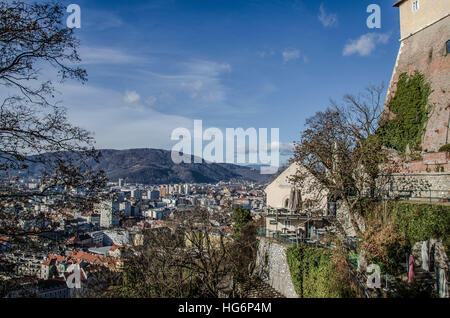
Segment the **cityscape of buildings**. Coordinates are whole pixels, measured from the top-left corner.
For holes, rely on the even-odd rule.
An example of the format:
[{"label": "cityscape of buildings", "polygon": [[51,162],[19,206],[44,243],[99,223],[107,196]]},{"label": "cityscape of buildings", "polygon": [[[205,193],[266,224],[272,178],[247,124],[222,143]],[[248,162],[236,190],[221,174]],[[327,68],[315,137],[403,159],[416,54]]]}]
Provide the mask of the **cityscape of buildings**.
[{"label": "cityscape of buildings", "polygon": [[[23,286],[29,285],[39,289],[36,293],[39,297],[73,297],[78,289],[69,289],[66,283],[68,267],[77,263],[83,271],[85,279],[90,276],[90,271],[105,267],[111,270],[120,269],[121,260],[136,247],[143,244],[143,230],[154,229],[168,226],[182,216],[197,208],[205,209],[210,214],[210,222],[216,227],[232,233],[232,212],[234,207],[241,206],[258,214],[264,210],[264,189],[262,185],[244,182],[220,182],[216,184],[178,184],[156,185],[127,184],[122,178],[116,182],[110,182],[105,190],[106,199],[96,204],[91,211],[66,210],[61,213],[59,207],[61,203],[56,195],[29,200],[26,204],[9,206],[19,214],[27,212],[29,220],[21,220],[20,227],[23,231],[35,231],[41,235],[31,236],[32,243],[41,247],[37,249],[30,246],[29,250],[13,245],[9,237],[0,237],[2,249],[0,256],[0,278],[17,280]],[[21,187],[31,190],[36,188],[37,180],[20,180]],[[45,229],[53,229],[46,234]],[[14,267],[13,275],[9,270]],[[10,296],[15,295],[12,290]]]},{"label": "cityscape of buildings", "polygon": [[[94,274],[104,271],[120,272],[128,256],[136,255],[136,249],[145,245],[145,233],[174,228],[181,225],[185,217],[200,209],[205,212],[209,229],[232,239],[237,226],[232,213],[241,207],[250,213],[260,239],[255,267],[261,265],[260,249],[266,248],[265,242],[285,244],[277,246],[275,252],[268,247],[269,277],[265,282],[286,297],[298,297],[286,255],[280,256],[280,249],[286,254],[286,246],[300,246],[331,249],[327,237],[334,234],[347,249],[349,255],[357,256],[356,264],[345,264],[362,293],[371,296],[362,282],[368,266],[365,252],[359,244],[368,237],[358,233],[358,228],[368,228],[370,224],[364,221],[362,215],[351,216],[350,203],[343,198],[360,195],[358,203],[362,206],[368,198],[381,204],[384,214],[388,203],[427,204],[426,209],[448,212],[450,196],[449,105],[450,61],[450,2],[446,0],[401,0],[393,5],[400,8],[401,45],[389,87],[383,114],[389,119],[398,117],[389,106],[401,77],[419,71],[430,84],[429,100],[433,107],[425,127],[419,127],[422,138],[417,144],[407,143],[404,151],[390,147],[389,159],[400,161],[398,170],[389,175],[377,174],[369,183],[364,163],[358,162],[356,168],[344,175],[336,167],[341,164],[336,140],[326,163],[319,170],[330,179],[323,182],[296,160],[273,176],[271,182],[225,181],[214,183],[137,184],[128,182],[126,178],[107,182],[97,201],[88,208],[71,206],[62,193],[69,193],[80,203],[88,198],[88,189],[55,187],[51,193],[40,192],[44,180],[21,176],[8,180],[10,188],[30,195],[23,200],[3,200],[2,213],[13,217],[2,224],[14,226],[23,234],[16,236],[0,236],[0,280],[14,282],[14,288],[7,291],[6,298],[12,298],[32,295],[43,298],[71,298],[85,295],[87,283]],[[415,269],[421,276],[417,280],[429,284],[441,298],[448,298],[448,280],[449,262],[446,252],[447,236],[448,224],[438,224],[439,230],[432,234],[414,236],[406,261],[395,265],[406,269],[408,277],[401,273],[397,275],[411,284]],[[334,194],[326,182],[338,184],[341,177],[343,186]],[[360,184],[349,186],[349,179],[357,179],[362,174]],[[303,178],[300,186],[291,179],[300,173]],[[71,282],[75,271],[79,280],[74,289]],[[376,162],[377,168],[388,164]]]}]

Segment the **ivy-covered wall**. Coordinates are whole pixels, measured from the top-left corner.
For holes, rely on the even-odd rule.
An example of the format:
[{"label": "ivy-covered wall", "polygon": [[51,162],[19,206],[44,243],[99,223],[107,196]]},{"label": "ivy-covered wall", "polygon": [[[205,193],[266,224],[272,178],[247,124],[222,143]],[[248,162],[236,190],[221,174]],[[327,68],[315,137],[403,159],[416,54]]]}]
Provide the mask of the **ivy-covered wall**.
[{"label": "ivy-covered wall", "polygon": [[405,238],[411,247],[415,242],[441,238],[447,251],[450,249],[450,205],[428,204],[421,204],[398,202],[392,202],[389,205],[392,216],[397,227],[398,232],[405,237]]},{"label": "ivy-covered wall", "polygon": [[328,250],[319,248],[301,247],[290,247],[286,253],[292,279],[296,293],[302,298],[336,298],[351,297],[351,290],[341,281],[336,273],[336,266],[333,262],[331,254]]},{"label": "ivy-covered wall", "polygon": [[381,124],[377,134],[382,144],[387,147],[395,149],[404,154],[409,144],[411,150],[421,150],[422,137],[428,117],[428,100],[431,93],[431,88],[430,84],[426,82],[424,75],[417,71],[410,76],[406,73],[402,73],[399,78],[395,94],[389,103],[388,108],[396,117]]}]

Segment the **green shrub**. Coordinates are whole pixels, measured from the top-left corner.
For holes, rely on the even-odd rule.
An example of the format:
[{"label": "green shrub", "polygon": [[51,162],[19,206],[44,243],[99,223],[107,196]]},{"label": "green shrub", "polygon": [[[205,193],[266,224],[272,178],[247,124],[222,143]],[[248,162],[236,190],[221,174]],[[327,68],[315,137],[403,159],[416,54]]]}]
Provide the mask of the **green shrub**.
[{"label": "green shrub", "polygon": [[302,298],[340,298],[350,296],[350,289],[339,277],[336,272],[336,266],[332,259],[331,252],[325,249],[304,247],[291,247],[286,252],[292,279],[296,293]]},{"label": "green shrub", "polygon": [[303,297],[302,286],[302,281],[301,260],[303,259],[302,254],[303,249],[301,248],[297,248],[291,247],[286,251],[288,264],[289,265],[292,281],[293,282],[296,293],[301,297]]},{"label": "green shrub", "polygon": [[399,233],[405,236],[411,247],[417,242],[426,240],[441,238],[448,252],[450,245],[450,206],[433,204],[422,204],[402,203],[396,202],[390,204],[391,215],[394,219],[398,229]]},{"label": "green shrub", "polygon": [[450,144],[447,144],[443,146],[439,149],[439,152],[450,152]]},{"label": "green shrub", "polygon": [[397,88],[394,96],[391,100],[388,106],[390,111],[397,117],[392,120],[387,121],[381,125],[377,132],[383,145],[397,150],[402,153],[405,153],[407,146],[410,145],[411,149],[419,149],[421,143],[425,125],[428,119],[428,99],[431,92],[430,84],[425,81],[425,77],[420,73],[416,71],[413,75],[409,75],[406,73],[401,74],[397,83]]},{"label": "green shrub", "polygon": [[234,209],[232,219],[233,217],[234,224],[233,226],[234,234],[233,234],[235,238],[238,238],[242,231],[242,228],[252,220],[252,218],[250,210],[246,209],[245,209],[241,206],[239,206]]}]

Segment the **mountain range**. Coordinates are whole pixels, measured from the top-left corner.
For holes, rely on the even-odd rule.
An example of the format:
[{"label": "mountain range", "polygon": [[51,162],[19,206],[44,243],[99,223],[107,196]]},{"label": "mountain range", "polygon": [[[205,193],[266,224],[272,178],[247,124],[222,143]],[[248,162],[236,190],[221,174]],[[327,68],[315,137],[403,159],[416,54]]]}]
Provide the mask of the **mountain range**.
[{"label": "mountain range", "polygon": [[[208,163],[202,160],[202,163],[190,163],[175,164],[172,160],[170,151],[157,149],[143,149],[115,150],[105,149],[100,151],[102,155],[98,163],[93,163],[93,169],[103,169],[110,181],[116,181],[120,178],[124,179],[129,183],[154,184],[193,183],[216,183],[220,181],[243,180],[260,183],[264,183],[270,180],[271,175],[261,175],[258,168],[248,167],[238,165],[222,163]],[[193,156],[191,162],[194,162]]]}]

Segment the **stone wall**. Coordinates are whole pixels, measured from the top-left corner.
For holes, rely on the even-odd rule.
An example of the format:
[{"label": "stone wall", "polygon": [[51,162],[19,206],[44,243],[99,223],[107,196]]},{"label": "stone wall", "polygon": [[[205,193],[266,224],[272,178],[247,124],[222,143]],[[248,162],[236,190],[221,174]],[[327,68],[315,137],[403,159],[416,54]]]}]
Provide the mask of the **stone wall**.
[{"label": "stone wall", "polygon": [[435,172],[436,169],[443,169],[444,172],[450,172],[450,153],[422,153],[423,160],[417,161],[405,162],[402,167],[401,171],[406,172],[427,172],[425,171]]},{"label": "stone wall", "polygon": [[256,270],[258,275],[263,281],[267,283],[278,292],[288,298],[297,298],[300,297],[296,294],[287,260],[286,252],[287,248],[279,243],[278,243],[266,238],[260,238],[259,243],[256,262]]},{"label": "stone wall", "polygon": [[442,202],[447,202],[450,198],[450,172],[436,173],[430,172],[432,173],[399,173],[392,176],[392,182],[386,186],[390,187],[390,193],[393,197],[397,194],[405,194],[407,191],[411,200],[425,201],[431,198],[433,202],[437,201]]},{"label": "stone wall", "polygon": [[405,72],[412,74],[416,70],[421,72],[431,84],[432,92],[429,98],[429,102],[432,107],[424,136],[423,137],[422,147],[425,152],[438,152],[440,147],[450,142],[448,137],[450,112],[450,55],[446,51],[446,43],[450,38],[450,17],[448,14],[446,17],[403,39],[401,45],[396,64],[391,81],[385,106],[385,112],[390,100],[394,95],[397,81],[400,75]]}]

